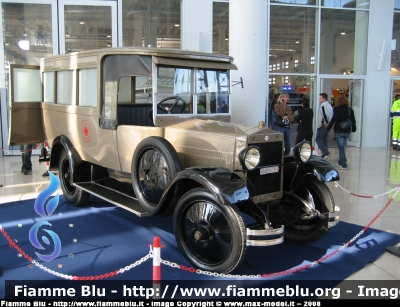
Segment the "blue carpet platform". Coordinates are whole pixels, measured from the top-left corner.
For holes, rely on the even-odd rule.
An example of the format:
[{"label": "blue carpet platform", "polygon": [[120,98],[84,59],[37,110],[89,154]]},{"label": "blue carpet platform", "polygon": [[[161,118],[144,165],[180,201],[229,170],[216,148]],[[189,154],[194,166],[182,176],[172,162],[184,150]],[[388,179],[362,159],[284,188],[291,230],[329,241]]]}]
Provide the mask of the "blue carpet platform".
[{"label": "blue carpet platform", "polygon": [[[92,196],[85,207],[75,207],[68,205],[64,198],[60,195],[59,204],[52,215],[46,218],[41,217],[35,212],[34,205],[35,200],[30,200],[8,203],[0,206],[0,223],[3,229],[22,250],[36,261],[53,271],[72,276],[93,276],[109,273],[128,266],[148,254],[154,236],[160,236],[162,245],[161,258],[184,266],[192,267],[178,248],[173,232],[172,223],[172,216],[164,218],[140,218],[131,213]],[[356,235],[363,227],[341,221],[321,240],[313,244],[301,245],[289,242],[269,247],[249,247],[243,262],[232,274],[248,275],[267,274],[284,271],[309,264],[333,252]],[[389,247],[399,243],[400,236],[370,228],[354,243],[321,263],[298,272],[269,278],[256,278],[256,283],[300,281],[327,281],[332,286],[345,279],[352,273],[361,269],[369,262],[376,260]],[[53,282],[64,279],[49,273],[42,269],[30,264],[16,249],[12,248],[4,235],[0,233],[0,298],[5,298],[5,281],[22,280],[41,282]],[[29,231],[34,224],[45,220],[52,224],[45,229],[50,229],[58,235],[62,245],[61,252],[57,258],[46,262],[39,259],[34,252],[47,253],[34,248],[29,239]],[[209,284],[213,281],[226,280],[225,278],[201,275],[161,264],[161,275],[163,280],[192,281]],[[116,281],[120,280],[148,282],[152,280],[152,258],[123,273],[107,279]],[[252,279],[242,277],[238,280],[242,282]],[[68,281],[68,283],[78,283],[78,281]]]}]

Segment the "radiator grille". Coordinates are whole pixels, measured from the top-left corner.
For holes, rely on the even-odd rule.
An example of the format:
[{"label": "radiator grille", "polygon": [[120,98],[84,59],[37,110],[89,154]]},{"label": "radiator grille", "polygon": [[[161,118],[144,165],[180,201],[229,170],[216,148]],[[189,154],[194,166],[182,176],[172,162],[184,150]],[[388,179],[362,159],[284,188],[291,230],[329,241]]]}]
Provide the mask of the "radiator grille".
[{"label": "radiator grille", "polygon": [[[280,142],[271,142],[252,144],[251,145],[257,146],[261,152],[261,160],[260,167],[252,171],[247,171],[247,186],[251,196],[257,196],[277,192],[281,190],[282,163],[283,149],[283,142],[279,141]],[[260,168],[271,166],[275,165],[279,165],[279,172],[270,174],[260,175]]]}]

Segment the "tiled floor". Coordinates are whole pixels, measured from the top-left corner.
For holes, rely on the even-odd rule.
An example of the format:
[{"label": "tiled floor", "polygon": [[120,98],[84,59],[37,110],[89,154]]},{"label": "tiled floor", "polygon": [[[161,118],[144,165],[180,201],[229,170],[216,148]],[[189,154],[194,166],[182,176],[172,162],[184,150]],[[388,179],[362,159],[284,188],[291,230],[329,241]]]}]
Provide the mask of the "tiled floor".
[{"label": "tiled floor", "polygon": [[[346,149],[349,161],[349,170],[340,172],[341,180],[337,183],[327,183],[335,198],[335,202],[341,209],[340,220],[363,226],[368,225],[388,202],[391,196],[386,193],[400,184],[400,151],[393,151],[389,148],[354,148],[350,147]],[[41,177],[46,170],[46,163],[39,165],[37,156],[33,156],[32,160],[34,164],[32,173],[28,175],[21,174],[21,156],[0,156],[0,185],[0,204],[17,200],[36,198],[39,192],[48,187],[50,177]],[[400,280],[400,258],[386,251],[376,262],[367,265],[364,269],[351,275],[347,280]],[[393,233],[400,234],[400,192],[395,199],[370,227]],[[337,148],[332,148],[330,160],[335,166],[338,158]],[[353,196],[350,192],[364,196],[377,196],[374,198],[365,198]]]}]

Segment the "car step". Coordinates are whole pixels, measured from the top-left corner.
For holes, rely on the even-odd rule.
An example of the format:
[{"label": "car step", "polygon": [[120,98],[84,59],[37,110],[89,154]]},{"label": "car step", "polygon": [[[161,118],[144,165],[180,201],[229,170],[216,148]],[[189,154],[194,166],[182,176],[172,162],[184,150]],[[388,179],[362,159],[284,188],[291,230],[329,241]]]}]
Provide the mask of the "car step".
[{"label": "car step", "polygon": [[248,246],[269,246],[276,245],[284,242],[284,228],[283,224],[280,228],[266,229],[256,229],[246,228],[247,239],[246,244]]},{"label": "car step", "polygon": [[122,193],[119,191],[111,188],[107,186],[101,184],[97,182],[80,182],[78,183],[74,183],[74,187],[75,186],[87,192],[107,201],[115,205],[123,208],[141,217],[143,215],[147,214],[147,211],[142,207],[137,199],[132,196]]}]

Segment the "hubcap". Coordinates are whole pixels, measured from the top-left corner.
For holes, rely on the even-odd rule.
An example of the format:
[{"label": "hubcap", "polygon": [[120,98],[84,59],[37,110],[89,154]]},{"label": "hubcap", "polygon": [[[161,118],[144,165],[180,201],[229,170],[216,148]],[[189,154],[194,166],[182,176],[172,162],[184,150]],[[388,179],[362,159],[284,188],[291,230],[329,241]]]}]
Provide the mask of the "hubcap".
[{"label": "hubcap", "polygon": [[183,215],[183,222],[182,226],[183,230],[184,241],[191,253],[196,259],[209,265],[217,265],[224,262],[230,255],[232,248],[233,241],[232,232],[227,219],[221,210],[217,206],[212,203],[206,202],[194,202],[188,206]]},{"label": "hubcap", "polygon": [[138,178],[139,186],[144,197],[152,204],[157,205],[161,198],[162,194],[167,186],[170,178],[169,177],[168,167],[166,161],[164,157],[161,153],[153,149],[149,149],[141,155],[137,168],[138,166]]}]

